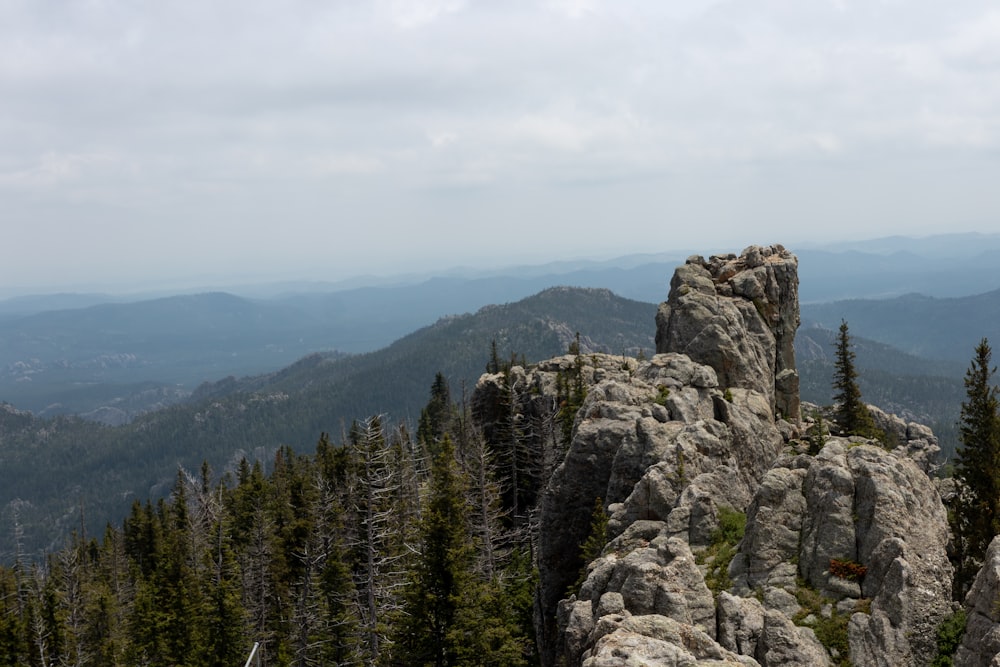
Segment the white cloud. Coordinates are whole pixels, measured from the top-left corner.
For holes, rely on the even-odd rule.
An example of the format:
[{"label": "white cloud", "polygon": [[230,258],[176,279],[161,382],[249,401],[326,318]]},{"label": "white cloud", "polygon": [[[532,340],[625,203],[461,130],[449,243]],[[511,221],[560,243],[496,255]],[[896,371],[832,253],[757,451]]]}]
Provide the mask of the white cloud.
[{"label": "white cloud", "polygon": [[330,174],[338,175],[355,174],[372,174],[384,169],[384,164],[382,160],[368,155],[334,154],[310,159],[310,163],[316,173],[325,175]]},{"label": "white cloud", "polygon": [[0,185],[18,189],[45,189],[57,186],[76,183],[92,175],[98,170],[117,162],[113,156],[103,153],[78,154],[74,153],[60,153],[51,151],[37,157],[29,166],[7,170],[0,170]]},{"label": "white cloud", "polygon": [[[377,0],[373,3],[179,0],[167,3],[68,2],[56,13],[47,2],[0,4],[0,185],[7,196],[4,213],[30,229],[56,230],[92,222],[145,231],[165,223],[179,236],[199,231],[208,257],[214,239],[228,238],[220,219],[244,220],[246,255],[258,257],[280,246],[258,242],[272,226],[291,238],[320,235],[306,250],[379,231],[378,242],[399,235],[398,255],[423,256],[421,225],[501,225],[527,239],[544,225],[581,242],[575,253],[603,247],[599,231],[613,217],[616,231],[638,244],[668,242],[649,230],[664,215],[706,224],[682,224],[675,234],[695,235],[707,225],[745,217],[744,226],[801,225],[811,200],[872,200],[858,212],[863,230],[891,224],[931,225],[939,204],[905,210],[909,220],[866,211],[900,211],[897,198],[950,192],[978,219],[1000,218],[1000,203],[981,179],[959,179],[955,174],[994,170],[1000,135],[1000,12],[987,0],[804,3],[787,0],[697,0],[681,3],[574,0],[487,2]],[[368,221],[333,232],[306,222],[331,216]],[[30,273],[14,256],[0,265],[0,283]],[[116,262],[108,249],[94,246],[95,266],[111,272]],[[810,195],[800,206],[786,190],[790,173]],[[596,231],[583,235],[565,233],[582,225]],[[917,172],[914,164],[952,166]],[[477,250],[471,239],[455,255]],[[228,243],[218,253],[245,252]],[[864,188],[877,182],[883,194]]]},{"label": "white cloud", "polygon": [[388,19],[397,27],[408,30],[423,27],[446,15],[458,12],[465,6],[464,0],[382,0],[379,4],[381,10]]}]

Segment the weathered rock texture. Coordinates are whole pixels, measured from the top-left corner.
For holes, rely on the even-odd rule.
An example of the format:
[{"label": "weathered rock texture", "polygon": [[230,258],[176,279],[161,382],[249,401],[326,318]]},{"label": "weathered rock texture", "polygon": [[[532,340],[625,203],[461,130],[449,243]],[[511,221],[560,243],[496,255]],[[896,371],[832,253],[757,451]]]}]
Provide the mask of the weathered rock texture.
[{"label": "weathered rock texture", "polygon": [[954,658],[954,667],[994,667],[1000,664],[1000,607],[998,595],[1000,588],[1000,536],[994,538],[989,547],[983,565],[966,597],[965,606],[967,617],[966,631],[961,644]]},{"label": "weathered rock texture", "polygon": [[[572,437],[539,500],[537,627],[544,665],[602,667],[606,665],[826,665],[847,657],[820,642],[818,630],[839,621],[841,645],[855,665],[926,665],[933,659],[935,627],[950,610],[951,568],[946,557],[947,518],[937,489],[928,477],[937,445],[929,429],[880,414],[881,427],[892,430],[898,446],[891,452],[864,441],[830,437],[815,457],[805,453],[817,443],[803,439],[793,345],[798,319],[796,258],[779,246],[749,248],[739,256],[692,258],[674,274],[669,298],[657,315],[657,356],[642,361],[604,355],[567,356],[515,371],[524,402],[552,400],[557,377],[575,367],[589,389],[574,425]],[[729,567],[730,588],[714,594],[706,585],[706,549],[713,542],[723,510],[747,512],[746,533]],[[608,545],[592,563],[580,563],[579,549],[589,532],[594,499],[602,498],[610,516]],[[585,564],[587,577],[577,591],[567,593]],[[485,376],[477,391],[489,391],[492,376]]]},{"label": "weathered rock texture", "polygon": [[[743,543],[729,570],[735,582],[733,591],[744,596],[758,590],[766,603],[792,617],[799,609],[793,596],[802,585],[815,589],[832,600],[870,600],[870,612],[853,614],[848,631],[852,661],[860,665],[924,665],[930,662],[936,650],[935,629],[949,612],[952,570],[946,551],[949,537],[946,512],[932,481],[904,452],[888,452],[875,446],[833,437],[816,457],[803,454],[782,456],[766,476],[748,509],[748,523]],[[837,577],[832,562],[860,565],[858,576]]]},{"label": "weathered rock texture", "polygon": [[722,388],[737,387],[755,390],[768,398],[773,412],[795,419],[799,417],[799,391],[794,352],[794,338],[799,322],[797,258],[778,244],[768,247],[750,246],[740,255],[713,256],[707,260],[695,255],[675,271],[667,301],[661,305],[656,318],[656,348],[658,353],[677,352],[715,368]]},{"label": "weathered rock texture", "polygon": [[[554,664],[556,647],[564,644],[556,621],[558,605],[580,570],[579,547],[589,533],[591,512],[596,498],[602,498],[611,511],[610,533],[628,540],[625,530],[637,522],[662,538],[663,546],[634,553],[603,585],[589,585],[595,605],[608,590],[627,595],[646,579],[636,573],[664,569],[677,558],[669,557],[665,540],[681,538],[670,545],[706,545],[716,524],[719,505],[742,510],[784,442],[765,397],[741,388],[731,392],[732,403],[724,398],[713,369],[676,354],[658,355],[623,369],[621,356],[583,355],[583,374],[589,385],[587,398],[579,412],[571,445],[549,481],[540,501],[538,560],[540,579],[538,593],[541,643],[549,652],[546,664]],[[554,384],[555,374],[571,367],[575,359],[569,356],[542,363],[527,373],[524,384],[543,388]],[[702,580],[699,593],[708,615],[695,611],[681,622],[695,620],[713,634],[714,607]],[[649,591],[651,608],[634,596],[628,598],[643,609],[661,609],[664,595]],[[683,555],[681,561],[693,565],[693,559]],[[698,597],[689,591],[686,599]],[[671,577],[679,572],[674,564]]]}]

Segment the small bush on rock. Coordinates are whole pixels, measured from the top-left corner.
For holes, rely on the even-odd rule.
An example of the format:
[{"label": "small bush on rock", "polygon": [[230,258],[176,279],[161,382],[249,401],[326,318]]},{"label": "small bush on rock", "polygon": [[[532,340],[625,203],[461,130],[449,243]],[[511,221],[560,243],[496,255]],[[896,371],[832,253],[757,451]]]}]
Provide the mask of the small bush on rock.
[{"label": "small bush on rock", "polygon": [[831,575],[850,581],[859,581],[863,579],[867,572],[867,567],[851,560],[843,560],[834,558],[829,561],[829,571]]}]

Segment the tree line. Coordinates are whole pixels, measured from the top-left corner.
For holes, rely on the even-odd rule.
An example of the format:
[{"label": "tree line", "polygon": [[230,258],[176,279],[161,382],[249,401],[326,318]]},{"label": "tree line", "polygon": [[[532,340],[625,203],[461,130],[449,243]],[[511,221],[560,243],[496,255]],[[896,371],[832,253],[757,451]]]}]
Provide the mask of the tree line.
[{"label": "tree line", "polygon": [[19,551],[12,566],[0,567],[0,663],[47,667],[57,665],[154,665],[229,666],[243,663],[256,642],[261,665],[525,665],[537,662],[532,623],[535,571],[533,566],[534,506],[562,440],[566,406],[551,398],[546,408],[527,415],[519,397],[532,391],[509,363],[498,360],[495,349],[489,367],[498,381],[471,407],[467,398],[453,402],[447,380],[438,373],[415,433],[377,417],[354,423],[338,444],[322,433],[313,452],[303,455],[283,446],[269,462],[242,460],[234,472],[216,479],[207,463],[195,474],[179,469],[169,498],[133,503],[127,519],[98,536],[87,535],[83,523],[65,548],[34,564]]}]

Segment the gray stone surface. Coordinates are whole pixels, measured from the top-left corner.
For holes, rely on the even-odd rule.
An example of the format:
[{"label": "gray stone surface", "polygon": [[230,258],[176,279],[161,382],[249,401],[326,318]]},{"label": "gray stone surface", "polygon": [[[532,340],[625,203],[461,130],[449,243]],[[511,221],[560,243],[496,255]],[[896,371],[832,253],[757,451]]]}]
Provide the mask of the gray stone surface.
[{"label": "gray stone surface", "polygon": [[[927,665],[934,656],[935,628],[950,610],[951,567],[947,559],[948,530],[938,486],[929,479],[938,443],[928,428],[875,410],[875,419],[897,446],[892,451],[842,438],[829,438],[819,453],[810,457],[799,418],[798,387],[792,344],[798,321],[796,259],[779,246],[749,248],[739,255],[689,259],[674,275],[669,298],[657,315],[657,356],[624,364],[619,356],[588,354],[581,358],[588,395],[576,418],[572,438],[541,496],[539,511],[537,626],[543,664],[596,667],[630,665],[827,665],[832,659],[811,629],[794,623],[816,623],[833,613],[850,614],[848,637],[853,665]],[[708,565],[698,561],[712,542],[723,507],[747,512],[747,528],[728,570],[733,586],[714,597],[704,582]],[[570,370],[578,359],[567,355],[516,371],[525,413],[552,405],[558,372]],[[574,597],[562,599],[577,576],[579,546],[588,536],[594,499],[600,497],[608,508],[610,540],[600,556],[587,565],[585,581]],[[822,611],[803,621],[799,599],[803,585],[824,596]],[[830,573],[832,558],[859,565],[865,574],[845,579]],[[998,623],[984,611],[980,644],[989,647]],[[996,599],[999,574],[981,586]]]},{"label": "gray stone surface", "polygon": [[[780,458],[761,484],[748,511],[748,527],[741,550],[730,569],[739,593],[763,590],[766,602],[779,590],[794,592],[798,577],[833,600],[870,598],[871,614],[854,614],[849,627],[852,658],[856,664],[926,665],[934,657],[936,627],[950,611],[950,586],[952,569],[947,558],[948,531],[946,513],[935,485],[912,459],[869,445],[832,437],[816,457],[801,455]],[[831,575],[831,558],[859,564],[868,570],[858,582]],[[794,608],[777,600],[771,605],[786,616],[794,614]]]},{"label": "gray stone surface", "polygon": [[1000,597],[1000,536],[994,538],[989,547],[982,567],[976,577],[964,603],[967,616],[966,631],[961,644],[954,658],[954,667],[991,667],[1000,664],[1000,606],[997,601]]},{"label": "gray stone surface", "polygon": [[656,344],[658,353],[678,352],[715,369],[720,386],[752,389],[767,397],[773,413],[799,419],[798,383],[793,344],[799,321],[797,258],[779,245],[765,247],[751,246],[740,255],[713,256],[707,261],[696,255],[675,271],[667,301],[661,304],[657,316]]}]

